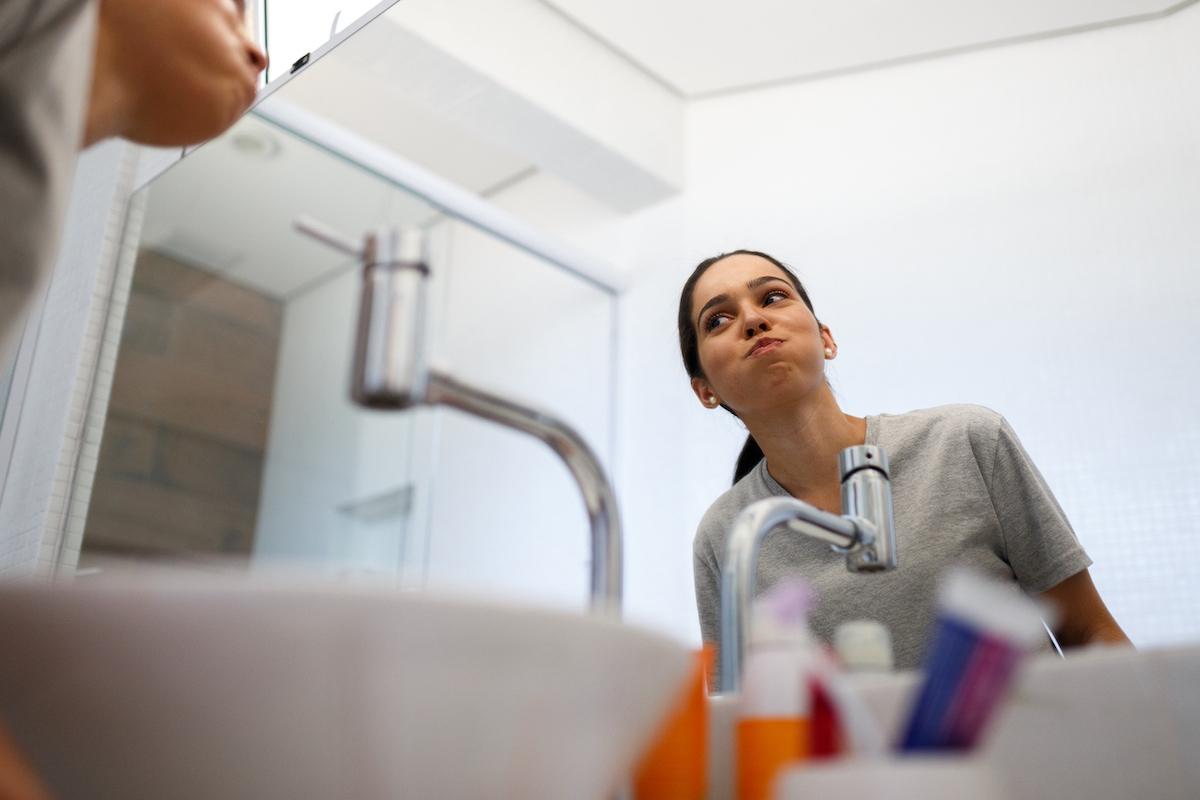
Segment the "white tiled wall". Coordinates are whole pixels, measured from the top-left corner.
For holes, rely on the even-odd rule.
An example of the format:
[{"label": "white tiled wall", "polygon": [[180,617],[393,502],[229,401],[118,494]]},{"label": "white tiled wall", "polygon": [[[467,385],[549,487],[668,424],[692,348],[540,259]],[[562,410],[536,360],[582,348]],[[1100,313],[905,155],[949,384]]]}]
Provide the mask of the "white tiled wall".
[{"label": "white tiled wall", "polygon": [[[143,194],[134,196],[126,208],[119,202],[113,209],[113,218],[123,218],[115,242],[106,233],[76,385],[72,398],[54,490],[51,504],[44,530],[43,549],[38,566],[39,575],[71,575],[78,560],[115,369],[117,355],[137,250],[137,241],[146,199]],[[121,175],[117,196],[128,196],[128,173]],[[136,164],[137,154],[133,151],[131,160]]]},{"label": "white tiled wall", "polygon": [[[80,159],[58,263],[34,329],[28,330],[21,346],[33,348],[32,367],[23,388],[21,415],[6,422],[16,426],[11,452],[2,454],[10,460],[0,505],[0,579],[53,575],[58,562],[70,572],[76,560],[115,357],[115,343],[123,318],[123,300],[109,306],[115,279],[126,288],[132,269],[132,253],[121,250],[128,202],[138,166],[139,147],[111,140],[88,150]],[[140,222],[135,213],[131,225]],[[82,467],[75,482],[76,467]]]}]

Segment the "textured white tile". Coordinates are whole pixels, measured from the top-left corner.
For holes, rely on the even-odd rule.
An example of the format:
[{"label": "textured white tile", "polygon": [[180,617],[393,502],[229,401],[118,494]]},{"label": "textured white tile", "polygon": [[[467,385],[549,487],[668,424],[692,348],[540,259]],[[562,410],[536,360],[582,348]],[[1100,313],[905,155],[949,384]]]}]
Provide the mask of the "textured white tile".
[{"label": "textured white tile", "polygon": [[104,333],[115,329],[102,318],[131,184],[136,165],[137,148],[115,140],[93,148],[81,157],[58,262],[38,325],[25,340],[37,343],[0,509],[0,555],[4,577],[50,573],[67,503],[66,497],[87,414],[88,387]]}]

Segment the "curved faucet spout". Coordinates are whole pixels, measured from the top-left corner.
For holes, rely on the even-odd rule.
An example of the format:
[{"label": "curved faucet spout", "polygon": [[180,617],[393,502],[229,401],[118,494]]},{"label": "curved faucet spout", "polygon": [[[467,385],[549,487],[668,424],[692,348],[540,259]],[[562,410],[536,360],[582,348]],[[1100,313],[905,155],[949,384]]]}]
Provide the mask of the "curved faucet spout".
[{"label": "curved faucet spout", "polygon": [[758,554],[762,539],[775,527],[786,523],[789,529],[829,543],[834,550],[845,554],[847,569],[853,572],[871,572],[891,570],[897,562],[887,455],[880,447],[863,445],[849,448],[839,454],[843,515],[838,516],[791,497],[776,497],[760,500],[748,506],[736,517],[727,540],[722,571],[720,617],[720,692],[736,692],[740,687],[740,673],[748,648],[749,624],[755,590]]},{"label": "curved faucet spout", "polygon": [[441,403],[532,435],[546,443],[561,457],[576,479],[584,498],[591,529],[591,611],[620,617],[622,594],[622,533],[614,494],[597,457],[578,433],[565,423],[551,416],[457,381],[433,368],[429,371],[426,403]]}]

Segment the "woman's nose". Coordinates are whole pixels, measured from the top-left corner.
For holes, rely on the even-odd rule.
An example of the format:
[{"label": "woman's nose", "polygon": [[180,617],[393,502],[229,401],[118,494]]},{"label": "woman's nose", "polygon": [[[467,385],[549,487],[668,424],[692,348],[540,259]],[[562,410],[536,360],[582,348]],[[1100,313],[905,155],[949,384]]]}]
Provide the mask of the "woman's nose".
[{"label": "woman's nose", "polygon": [[755,309],[747,313],[745,320],[745,330],[747,338],[752,338],[760,333],[770,330],[770,323],[765,317]]},{"label": "woman's nose", "polygon": [[264,70],[268,65],[268,58],[266,54],[257,44],[250,42],[247,48],[247,56],[250,64],[256,75]]}]

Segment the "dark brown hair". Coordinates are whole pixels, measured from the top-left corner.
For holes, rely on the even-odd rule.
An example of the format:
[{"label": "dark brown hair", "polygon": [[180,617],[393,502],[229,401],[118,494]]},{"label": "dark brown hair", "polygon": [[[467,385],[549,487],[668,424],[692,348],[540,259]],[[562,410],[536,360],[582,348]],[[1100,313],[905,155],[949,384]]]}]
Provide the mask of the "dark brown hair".
[{"label": "dark brown hair", "polygon": [[[763,252],[740,249],[709,258],[699,263],[685,283],[680,296],[677,324],[681,355],[689,378],[706,378],[700,364],[698,344],[698,334],[693,316],[693,294],[700,277],[714,264],[726,258],[736,255],[750,255],[764,259],[782,271],[797,291],[804,304],[815,314],[812,303],[802,283],[792,270],[775,258]],[[764,456],[761,449],[752,436],[748,436],[737,462],[733,482],[736,483],[753,469]],[[721,404],[728,412],[735,413],[728,406]]]}]

